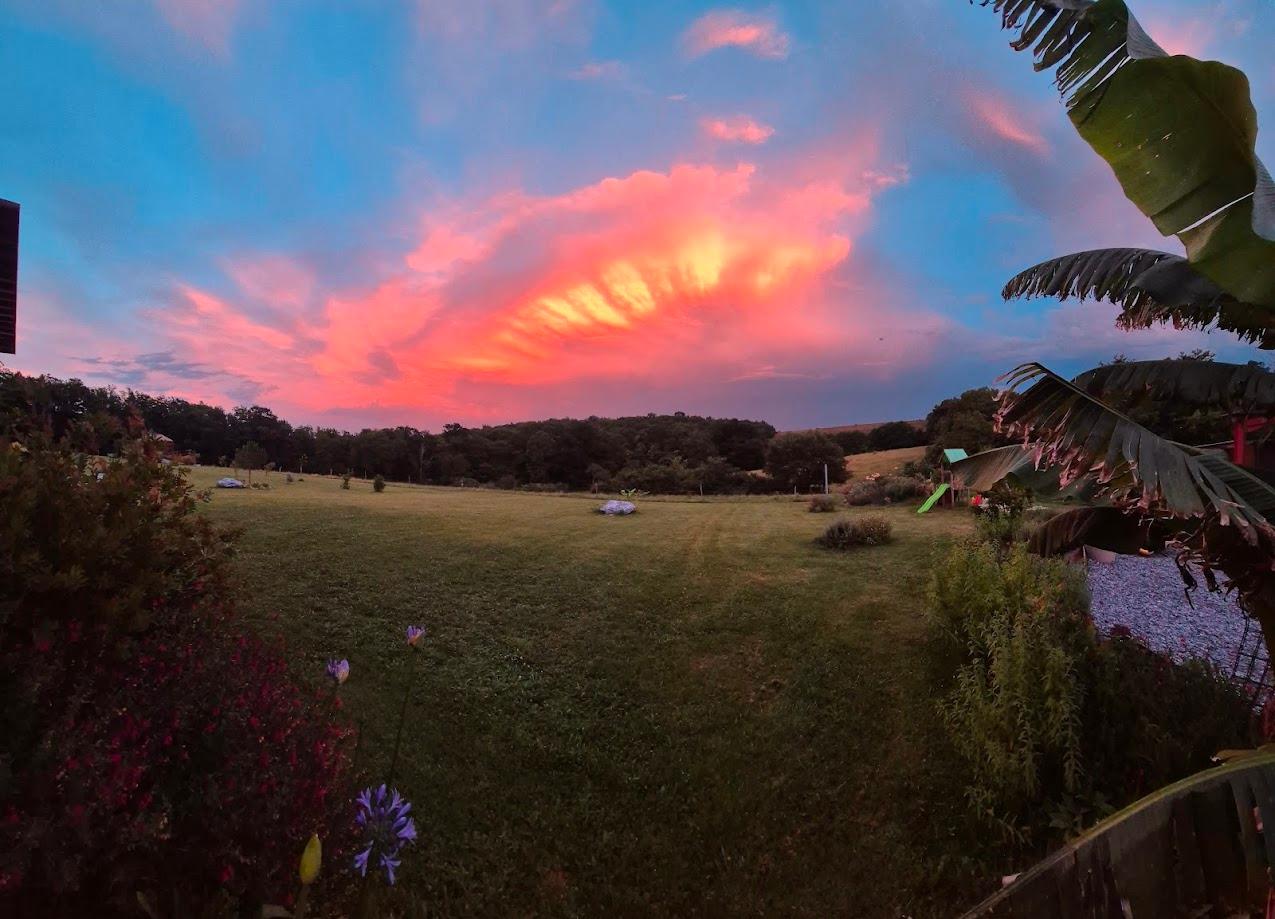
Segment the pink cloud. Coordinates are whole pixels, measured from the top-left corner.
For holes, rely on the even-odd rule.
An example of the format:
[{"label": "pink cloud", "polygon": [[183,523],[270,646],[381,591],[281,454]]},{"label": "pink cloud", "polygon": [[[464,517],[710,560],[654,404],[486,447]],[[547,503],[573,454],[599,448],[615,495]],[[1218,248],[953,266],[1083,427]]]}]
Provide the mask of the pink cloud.
[{"label": "pink cloud", "polygon": [[791,41],[772,17],[735,10],[716,10],[705,14],[691,24],[682,36],[682,44],[687,54],[696,57],[721,48],[736,47],[746,50],[758,57],[769,59],[782,59],[788,56]]},{"label": "pink cloud", "polygon": [[984,90],[970,89],[964,93],[965,103],[981,127],[1000,139],[1025,149],[1039,156],[1047,156],[1050,150],[1047,140],[1031,126],[1033,120],[1024,112],[1016,109],[1004,98]]},{"label": "pink cloud", "polygon": [[215,54],[224,56],[229,53],[230,40],[240,8],[240,0],[153,0],[157,9],[169,26],[189,40],[202,45]]},{"label": "pink cloud", "polygon": [[779,166],[769,176],[748,162],[729,167],[680,163],[663,171],[640,170],[547,196],[513,189],[434,206],[398,267],[368,286],[326,291],[302,263],[275,253],[238,255],[222,262],[227,281],[217,289],[178,281],[167,301],[145,311],[145,341],[108,344],[85,340],[81,353],[99,356],[88,371],[225,404],[262,396],[287,418],[346,417],[356,411],[369,420],[497,420],[543,414],[551,396],[560,411],[596,411],[589,394],[634,383],[657,388],[728,386],[741,381],[843,372],[848,360],[868,374],[890,375],[925,358],[924,331],[945,327],[946,320],[917,308],[856,266],[853,243],[871,224],[874,198],[907,177],[905,169],[878,161],[874,140],[866,135],[844,148]]},{"label": "pink cloud", "polygon": [[741,142],[755,145],[763,143],[774,134],[774,129],[770,126],[741,115],[727,118],[705,118],[700,121],[701,129],[709,136],[720,140],[732,142]]},{"label": "pink cloud", "polygon": [[620,78],[624,73],[623,65],[619,61],[611,60],[604,61],[590,61],[571,71],[568,75],[570,79],[583,81],[612,80]]},{"label": "pink cloud", "polygon": [[574,34],[582,29],[591,5],[587,0],[554,0],[548,3],[538,0],[417,0],[418,21],[423,33],[452,42],[467,42],[478,41],[500,48],[525,48],[549,35]]},{"label": "pink cloud", "polygon": [[312,270],[299,262],[282,255],[264,255],[243,257],[226,260],[223,267],[239,288],[247,297],[269,306],[290,309],[302,309],[308,304],[315,290],[316,280]]}]

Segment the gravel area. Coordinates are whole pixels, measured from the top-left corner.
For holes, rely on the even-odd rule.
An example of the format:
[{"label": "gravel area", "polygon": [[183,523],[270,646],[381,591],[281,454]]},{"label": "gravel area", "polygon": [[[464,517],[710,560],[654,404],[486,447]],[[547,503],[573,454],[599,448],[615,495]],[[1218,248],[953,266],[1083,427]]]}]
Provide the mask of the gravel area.
[{"label": "gravel area", "polygon": [[1091,561],[1087,562],[1092,615],[1097,627],[1106,633],[1119,624],[1125,626],[1151,648],[1180,661],[1193,657],[1208,658],[1228,675],[1232,672],[1244,629],[1244,616],[1233,594],[1211,593],[1198,571],[1194,571],[1199,587],[1191,592],[1190,604],[1186,598],[1180,573],[1171,554],[1148,557],[1117,556],[1113,565]]}]

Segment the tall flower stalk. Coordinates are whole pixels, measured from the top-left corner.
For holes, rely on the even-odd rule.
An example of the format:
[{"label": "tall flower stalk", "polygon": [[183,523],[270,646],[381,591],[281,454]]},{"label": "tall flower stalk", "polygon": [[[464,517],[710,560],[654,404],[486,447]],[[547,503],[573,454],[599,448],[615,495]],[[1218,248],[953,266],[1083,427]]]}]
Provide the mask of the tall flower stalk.
[{"label": "tall flower stalk", "polygon": [[[408,676],[405,682],[394,746],[389,773],[389,782],[393,783],[401,748],[401,743],[408,705],[419,671],[419,657],[416,657],[416,664],[410,668]],[[405,630],[406,642],[414,657],[419,652],[425,631],[423,627],[410,624]]]}]

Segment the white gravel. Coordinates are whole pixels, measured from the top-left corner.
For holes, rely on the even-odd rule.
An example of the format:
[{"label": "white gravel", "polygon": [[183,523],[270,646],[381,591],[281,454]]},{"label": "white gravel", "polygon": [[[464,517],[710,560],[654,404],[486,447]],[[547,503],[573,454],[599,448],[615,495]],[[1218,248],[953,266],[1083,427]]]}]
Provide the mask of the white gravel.
[{"label": "white gravel", "polygon": [[1229,676],[1234,669],[1244,630],[1245,617],[1234,595],[1209,592],[1200,571],[1193,569],[1198,585],[1187,601],[1181,576],[1171,553],[1150,557],[1116,556],[1114,564],[1087,562],[1092,614],[1096,627],[1107,633],[1115,626],[1123,625],[1150,647],[1179,661],[1194,657],[1209,659]]}]

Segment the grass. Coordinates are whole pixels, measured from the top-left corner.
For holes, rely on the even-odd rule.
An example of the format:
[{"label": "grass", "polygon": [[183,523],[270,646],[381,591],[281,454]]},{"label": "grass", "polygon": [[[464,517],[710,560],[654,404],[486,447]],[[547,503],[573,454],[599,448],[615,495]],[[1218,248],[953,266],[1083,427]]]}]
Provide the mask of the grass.
[{"label": "grass", "polygon": [[[349,657],[353,674],[342,691],[348,710],[364,723],[363,761],[379,781],[385,774],[404,679],[417,680],[396,782],[416,805],[422,840],[404,869],[399,896],[417,896],[437,915],[649,915],[946,916],[971,899],[969,841],[957,832],[960,791],[943,751],[925,677],[923,599],[931,557],[944,540],[968,527],[968,516],[938,511],[919,518],[910,508],[863,509],[890,518],[896,539],[888,546],[835,554],[812,543],[829,521],[790,499],[641,499],[635,516],[609,519],[593,512],[598,498],[394,485],[375,495],[370,483],[309,476],[290,485],[276,472],[267,490],[215,491],[206,513],[244,531],[236,564],[249,621],[287,636],[299,673],[318,675],[327,656]],[[411,622],[428,628],[419,674],[411,671],[401,632]],[[194,482],[206,487],[225,470],[195,469]]]},{"label": "grass", "polygon": [[862,478],[870,474],[887,474],[897,472],[906,462],[918,462],[923,459],[927,447],[918,446],[850,455],[846,457],[846,466],[852,473],[854,478]]}]

